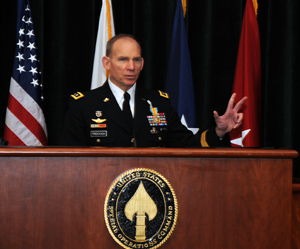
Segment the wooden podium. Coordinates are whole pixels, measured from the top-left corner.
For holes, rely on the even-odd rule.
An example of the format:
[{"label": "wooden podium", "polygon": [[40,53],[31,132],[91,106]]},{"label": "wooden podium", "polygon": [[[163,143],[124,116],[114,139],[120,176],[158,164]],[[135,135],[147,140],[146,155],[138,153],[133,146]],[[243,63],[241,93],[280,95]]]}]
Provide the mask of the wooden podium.
[{"label": "wooden podium", "polygon": [[177,196],[179,213],[175,229],[170,237],[160,248],[233,249],[250,249],[291,248],[292,182],[292,160],[299,153],[291,150],[245,149],[182,149],[110,148],[44,148],[0,147],[0,249],[108,249],[121,248],[109,234],[104,219],[104,202],[111,183],[124,171],[135,168],[147,168],[157,171],[167,179],[172,186]]}]

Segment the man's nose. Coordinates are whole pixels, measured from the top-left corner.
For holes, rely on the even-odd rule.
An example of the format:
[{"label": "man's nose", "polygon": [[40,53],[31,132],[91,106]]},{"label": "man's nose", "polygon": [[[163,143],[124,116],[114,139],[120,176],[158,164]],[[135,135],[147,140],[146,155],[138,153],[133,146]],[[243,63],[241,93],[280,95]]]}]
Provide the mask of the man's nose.
[{"label": "man's nose", "polygon": [[136,69],[135,68],[135,65],[133,60],[129,60],[127,65],[127,69],[132,70]]}]

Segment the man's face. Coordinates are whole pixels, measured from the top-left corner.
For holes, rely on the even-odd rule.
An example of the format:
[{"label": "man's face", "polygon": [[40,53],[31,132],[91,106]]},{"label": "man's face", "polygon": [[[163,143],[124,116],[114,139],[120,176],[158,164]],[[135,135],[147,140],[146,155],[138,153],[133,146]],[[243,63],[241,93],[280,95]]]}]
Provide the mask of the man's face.
[{"label": "man's face", "polygon": [[103,57],[103,65],[105,69],[109,70],[111,82],[120,88],[125,91],[129,90],[134,84],[136,82],[143,67],[144,61],[141,55],[140,47],[136,41],[129,37],[125,37],[118,40],[113,44],[111,54],[109,57]]}]

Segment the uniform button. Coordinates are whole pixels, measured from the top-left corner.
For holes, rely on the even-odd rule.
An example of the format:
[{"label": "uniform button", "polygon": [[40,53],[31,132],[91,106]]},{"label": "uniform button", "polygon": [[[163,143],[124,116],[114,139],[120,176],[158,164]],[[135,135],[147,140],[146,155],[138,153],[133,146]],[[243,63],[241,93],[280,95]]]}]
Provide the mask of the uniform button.
[{"label": "uniform button", "polygon": [[158,140],[162,140],[162,138],[160,137],[158,137]]},{"label": "uniform button", "polygon": [[98,142],[96,143],[100,143],[101,140],[99,139],[95,140]]}]

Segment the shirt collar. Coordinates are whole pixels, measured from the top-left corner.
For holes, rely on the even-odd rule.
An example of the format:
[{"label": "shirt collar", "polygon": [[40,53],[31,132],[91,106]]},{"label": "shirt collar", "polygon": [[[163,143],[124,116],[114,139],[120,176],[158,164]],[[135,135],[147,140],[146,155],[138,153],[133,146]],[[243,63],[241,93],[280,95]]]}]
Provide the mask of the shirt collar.
[{"label": "shirt collar", "polygon": [[[108,78],[108,83],[111,90],[115,98],[121,109],[122,111],[122,107],[124,99],[124,91],[117,86],[111,82],[110,78]],[[136,87],[136,83],[127,91],[130,95],[130,104],[132,111],[133,109],[135,97]]]}]

